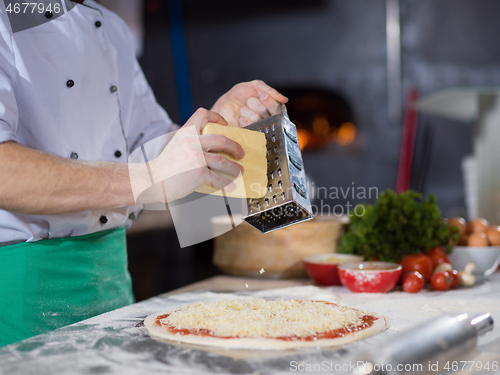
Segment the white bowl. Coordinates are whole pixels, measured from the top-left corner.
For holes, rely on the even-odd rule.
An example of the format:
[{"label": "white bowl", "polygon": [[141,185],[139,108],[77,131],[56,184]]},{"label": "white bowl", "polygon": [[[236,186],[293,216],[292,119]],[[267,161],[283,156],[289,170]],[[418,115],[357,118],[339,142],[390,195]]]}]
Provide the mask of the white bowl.
[{"label": "white bowl", "polygon": [[474,275],[483,276],[485,277],[491,275],[498,267],[500,263],[500,246],[487,246],[483,247],[463,246],[455,246],[451,254],[447,255],[454,269],[463,270],[466,264],[471,262],[475,264],[476,267],[473,272]]}]

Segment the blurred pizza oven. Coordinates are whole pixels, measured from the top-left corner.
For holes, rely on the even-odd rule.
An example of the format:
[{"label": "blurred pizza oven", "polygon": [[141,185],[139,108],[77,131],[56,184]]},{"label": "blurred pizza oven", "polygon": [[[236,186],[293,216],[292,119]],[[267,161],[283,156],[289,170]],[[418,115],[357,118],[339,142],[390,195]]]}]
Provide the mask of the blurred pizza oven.
[{"label": "blurred pizza oven", "polygon": [[347,100],[341,95],[335,92],[313,87],[307,88],[285,88],[278,88],[278,90],[288,97],[287,109],[291,120],[297,127],[300,146],[301,150],[316,150],[325,148],[334,145],[348,147],[355,141],[357,134],[357,130],[352,109]]}]

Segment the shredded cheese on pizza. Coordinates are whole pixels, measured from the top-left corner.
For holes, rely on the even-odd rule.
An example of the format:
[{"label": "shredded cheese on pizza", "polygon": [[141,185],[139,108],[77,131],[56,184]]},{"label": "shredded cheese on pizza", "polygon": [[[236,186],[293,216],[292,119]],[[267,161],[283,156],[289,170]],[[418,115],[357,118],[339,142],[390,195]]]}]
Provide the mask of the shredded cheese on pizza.
[{"label": "shredded cheese on pizza", "polygon": [[307,336],[360,324],[365,313],[345,306],[323,302],[304,300],[275,300],[254,299],[250,300],[223,300],[219,301],[194,303],[183,307],[171,313],[166,317],[160,320],[161,326],[198,331],[202,329],[210,331],[213,336],[220,337],[273,338],[282,337],[298,337]]}]

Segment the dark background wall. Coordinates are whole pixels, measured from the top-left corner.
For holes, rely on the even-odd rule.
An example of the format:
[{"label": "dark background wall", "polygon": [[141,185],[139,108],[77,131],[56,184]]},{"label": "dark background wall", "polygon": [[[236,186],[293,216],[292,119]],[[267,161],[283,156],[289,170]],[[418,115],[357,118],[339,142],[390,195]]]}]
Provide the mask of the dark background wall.
[{"label": "dark background wall", "polygon": [[[382,0],[337,0],[215,1],[183,0],[183,9],[194,107],[210,107],[219,96],[239,82],[258,78],[279,89],[304,86],[313,86],[339,93],[348,100],[353,110],[359,132],[355,145],[350,147],[334,146],[318,151],[310,151],[303,153],[306,171],[319,187],[376,187],[381,191],[395,186],[403,123],[389,122],[387,110],[386,36],[386,2]],[[401,0],[401,24],[403,103],[407,91],[414,86],[423,95],[434,91],[457,86],[500,86],[500,2],[493,0]],[[472,151],[471,139],[473,124],[464,124],[420,114],[411,187],[424,193],[436,195],[444,216],[466,215],[460,160]],[[145,47],[140,62],[160,104],[167,110],[174,121],[180,122],[168,20],[168,1],[145,0]],[[323,202],[330,206],[347,204],[346,198]],[[359,200],[349,198],[349,203],[356,204]]]},{"label": "dark background wall", "polygon": [[[183,0],[183,7],[194,107],[210,107],[217,98],[236,83],[259,78],[278,88],[298,86],[314,86],[340,93],[348,100],[353,108],[359,130],[358,147],[349,149],[335,147],[319,152],[309,152],[304,155],[307,172],[319,186],[351,186],[378,187],[380,191],[395,186],[402,125],[389,122],[387,111],[387,97],[385,0],[343,0],[283,1],[213,1]],[[403,98],[410,87],[415,87],[423,94],[455,86],[494,86],[500,84],[500,23],[496,21],[500,15],[500,3],[494,0],[401,0],[401,21]],[[418,141],[416,146],[415,175],[412,187],[437,195],[445,215],[465,214],[460,159],[471,151],[472,124],[462,124],[421,115]],[[146,29],[145,52],[140,62],[159,100],[175,121],[180,121],[169,37],[168,7],[166,1],[146,1],[145,23]],[[424,147],[424,132],[432,135],[425,184],[421,182],[422,162],[419,153]]]}]

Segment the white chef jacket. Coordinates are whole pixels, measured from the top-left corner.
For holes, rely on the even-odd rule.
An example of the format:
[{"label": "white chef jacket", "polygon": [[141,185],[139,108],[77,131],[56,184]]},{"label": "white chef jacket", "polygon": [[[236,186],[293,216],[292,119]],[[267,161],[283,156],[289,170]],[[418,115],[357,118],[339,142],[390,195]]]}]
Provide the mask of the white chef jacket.
[{"label": "white chef jacket", "polygon": [[[91,161],[105,161],[125,163],[131,151],[146,142],[168,132],[173,123],[163,109],[158,105],[135,57],[132,39],[125,23],[114,13],[90,0],[85,0],[84,4],[78,4],[66,14],[28,30],[12,33],[4,2],[0,3],[0,142],[13,141],[31,148],[63,157]],[[141,211],[140,205],[127,208],[96,210],[60,215],[28,215],[0,210],[0,246],[21,242],[81,235],[128,225]]]}]

